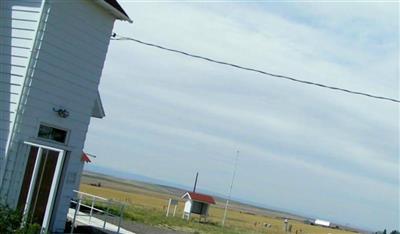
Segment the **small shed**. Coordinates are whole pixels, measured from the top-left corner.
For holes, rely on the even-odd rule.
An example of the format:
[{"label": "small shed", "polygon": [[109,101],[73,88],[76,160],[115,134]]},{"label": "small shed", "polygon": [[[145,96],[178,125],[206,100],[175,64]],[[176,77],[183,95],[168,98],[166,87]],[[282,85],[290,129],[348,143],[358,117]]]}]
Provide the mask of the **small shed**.
[{"label": "small shed", "polygon": [[202,218],[206,219],[208,215],[209,205],[212,204],[216,204],[216,203],[213,197],[208,195],[198,193],[194,192],[186,192],[182,197],[182,199],[186,200],[185,203],[183,215],[183,218],[189,220],[191,214],[196,214],[200,215],[200,218]]}]

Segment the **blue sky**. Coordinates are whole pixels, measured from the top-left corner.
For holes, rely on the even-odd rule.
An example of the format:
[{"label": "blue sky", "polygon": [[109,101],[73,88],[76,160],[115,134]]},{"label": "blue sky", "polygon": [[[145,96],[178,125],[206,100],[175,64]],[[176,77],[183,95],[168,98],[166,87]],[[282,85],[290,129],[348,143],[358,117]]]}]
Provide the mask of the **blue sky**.
[{"label": "blue sky", "polygon": [[[228,193],[236,149],[241,151],[233,196],[292,212],[374,230],[399,228],[399,108],[397,104],[294,83],[189,58],[126,41],[111,41],[103,72],[100,90],[107,116],[101,120],[92,120],[87,137],[85,150],[98,156],[95,161],[96,165],[143,175],[190,186],[196,171],[200,172],[199,188],[224,194]],[[120,1],[135,23],[117,22],[114,31],[119,34],[255,68],[308,80],[399,99],[398,44],[398,3],[236,3],[230,2],[208,3],[146,2]]]}]

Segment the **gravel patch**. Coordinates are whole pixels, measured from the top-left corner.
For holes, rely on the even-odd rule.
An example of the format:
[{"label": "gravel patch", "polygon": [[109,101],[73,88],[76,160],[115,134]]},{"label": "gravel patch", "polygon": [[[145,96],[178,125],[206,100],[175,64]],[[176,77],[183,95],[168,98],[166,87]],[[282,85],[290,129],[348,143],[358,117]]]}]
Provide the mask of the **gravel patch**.
[{"label": "gravel patch", "polygon": [[[153,226],[141,223],[139,223],[129,220],[124,219],[121,225],[121,227],[137,234],[193,234],[193,232],[190,232],[178,231],[168,227],[163,227]],[[116,217],[108,217],[106,221],[115,225],[118,225],[118,218]],[[98,218],[103,218],[103,216],[99,215]],[[98,216],[95,213],[94,216]]]}]

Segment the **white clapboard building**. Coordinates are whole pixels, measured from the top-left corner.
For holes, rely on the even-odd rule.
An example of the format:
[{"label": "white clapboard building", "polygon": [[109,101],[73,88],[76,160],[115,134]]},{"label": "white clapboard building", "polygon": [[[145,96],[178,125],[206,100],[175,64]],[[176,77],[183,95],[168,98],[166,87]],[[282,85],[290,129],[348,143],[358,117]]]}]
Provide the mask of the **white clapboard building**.
[{"label": "white clapboard building", "polygon": [[27,221],[37,223],[50,232],[63,232],[70,200],[73,195],[73,190],[78,188],[83,167],[82,152],[91,117],[100,118],[105,117],[98,90],[102,70],[115,20],[131,21],[116,0],[0,0],[0,200],[2,204],[30,214]]}]

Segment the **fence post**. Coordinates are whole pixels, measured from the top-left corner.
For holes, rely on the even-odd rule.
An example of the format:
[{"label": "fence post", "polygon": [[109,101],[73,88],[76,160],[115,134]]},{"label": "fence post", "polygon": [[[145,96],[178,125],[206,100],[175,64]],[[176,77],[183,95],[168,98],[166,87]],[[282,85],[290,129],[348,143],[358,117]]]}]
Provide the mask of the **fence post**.
[{"label": "fence post", "polygon": [[171,202],[171,197],[168,202],[167,212],[166,213],[166,217],[170,216],[169,215],[169,213]]},{"label": "fence post", "polygon": [[173,213],[173,217],[175,217],[176,212],[177,208],[177,205],[175,205]]}]

